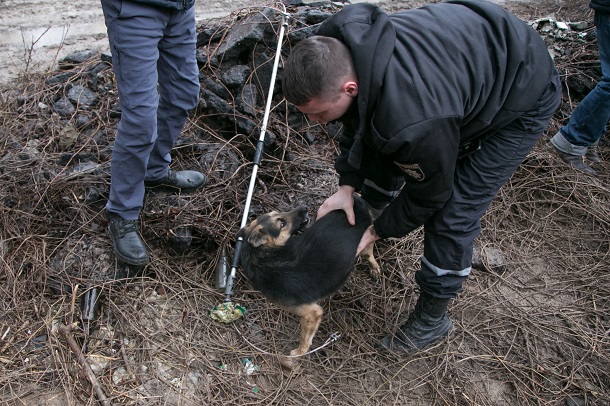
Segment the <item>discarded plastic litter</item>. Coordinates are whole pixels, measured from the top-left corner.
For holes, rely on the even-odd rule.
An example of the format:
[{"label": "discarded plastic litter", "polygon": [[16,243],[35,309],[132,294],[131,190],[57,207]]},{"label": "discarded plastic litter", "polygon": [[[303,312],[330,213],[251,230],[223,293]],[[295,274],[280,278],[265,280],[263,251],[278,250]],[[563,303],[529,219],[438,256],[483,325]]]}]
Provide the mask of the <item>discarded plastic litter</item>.
[{"label": "discarded plastic litter", "polygon": [[209,312],[212,319],[218,321],[225,323],[229,323],[238,319],[242,317],[246,312],[246,308],[234,303],[230,302],[226,302],[216,306]]},{"label": "discarded plastic litter", "polygon": [[246,358],[241,361],[243,366],[244,372],[249,376],[251,375],[259,369],[259,366],[254,364],[254,363],[247,358]]}]

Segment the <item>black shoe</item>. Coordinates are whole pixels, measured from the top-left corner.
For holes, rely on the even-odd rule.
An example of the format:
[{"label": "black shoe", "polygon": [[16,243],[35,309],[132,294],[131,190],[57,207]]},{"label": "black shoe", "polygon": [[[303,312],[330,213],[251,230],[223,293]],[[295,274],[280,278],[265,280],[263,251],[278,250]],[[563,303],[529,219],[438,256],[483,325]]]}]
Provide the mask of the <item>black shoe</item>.
[{"label": "black shoe", "polygon": [[446,310],[450,299],[444,299],[436,298],[422,292],[419,298],[415,308],[404,325],[394,334],[388,335],[376,343],[375,348],[396,352],[412,353],[420,350],[446,336],[452,328],[453,324],[446,314]]},{"label": "black shoe", "polygon": [[158,180],[150,181],[145,181],[145,187],[150,188],[160,188],[177,190],[188,191],[196,190],[204,186],[207,180],[204,174],[197,171],[188,170],[184,171],[174,171],[170,169],[168,172],[167,176]]},{"label": "black shoe", "polygon": [[583,159],[583,156],[577,155],[568,154],[558,150],[555,146],[551,144],[555,152],[559,157],[562,161],[569,165],[576,170],[586,174],[593,175],[597,175],[597,172],[587,164],[585,162]]},{"label": "black shoe", "polygon": [[136,220],[126,220],[119,216],[118,214],[106,211],[106,216],[109,222],[108,227],[109,233],[113,243],[115,253],[120,260],[131,265],[145,265],[149,260],[149,254],[137,230],[136,224]]},{"label": "black shoe", "polygon": [[585,155],[585,160],[590,162],[593,163],[599,163],[602,161],[596,148],[592,147],[589,147]]}]

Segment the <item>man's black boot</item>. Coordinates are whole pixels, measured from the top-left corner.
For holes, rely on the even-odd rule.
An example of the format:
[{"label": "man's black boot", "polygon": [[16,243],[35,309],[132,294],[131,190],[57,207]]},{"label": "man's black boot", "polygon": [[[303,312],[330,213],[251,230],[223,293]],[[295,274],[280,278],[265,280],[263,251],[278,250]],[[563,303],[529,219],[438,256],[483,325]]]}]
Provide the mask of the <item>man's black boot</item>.
[{"label": "man's black boot", "polygon": [[138,232],[135,220],[126,220],[117,214],[112,212],[106,211],[106,216],[109,222],[108,227],[109,233],[113,243],[115,253],[121,261],[131,265],[145,265],[149,260],[149,254]]},{"label": "man's black boot", "polygon": [[392,351],[410,353],[418,351],[444,337],[447,336],[453,325],[447,315],[447,308],[451,299],[443,299],[434,297],[425,293],[421,293],[414,310],[409,317],[407,321],[395,334],[386,336],[381,340],[376,343],[376,348]]},{"label": "man's black boot", "polygon": [[155,188],[188,191],[196,190],[204,186],[207,180],[204,174],[200,172],[191,170],[179,171],[174,171],[170,169],[166,177],[152,181],[145,181],[145,188]]}]

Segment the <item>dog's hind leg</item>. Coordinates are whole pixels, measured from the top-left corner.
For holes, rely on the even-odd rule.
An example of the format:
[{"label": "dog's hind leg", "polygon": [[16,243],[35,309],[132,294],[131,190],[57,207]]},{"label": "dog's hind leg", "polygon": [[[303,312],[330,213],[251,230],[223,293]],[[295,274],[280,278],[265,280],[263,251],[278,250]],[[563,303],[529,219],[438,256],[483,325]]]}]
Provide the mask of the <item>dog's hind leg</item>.
[{"label": "dog's hind leg", "polygon": [[370,269],[371,275],[374,279],[378,279],[381,275],[381,269],[379,265],[374,256],[373,247],[374,249],[374,242],[368,245],[361,251],[360,256],[368,262]]},{"label": "dog's hind leg", "polygon": [[299,345],[296,349],[292,350],[290,354],[294,356],[302,355],[307,353],[311,347],[313,338],[317,331],[322,319],[324,313],[322,307],[315,303],[311,303],[298,306],[285,308],[285,310],[300,316],[300,340]]}]

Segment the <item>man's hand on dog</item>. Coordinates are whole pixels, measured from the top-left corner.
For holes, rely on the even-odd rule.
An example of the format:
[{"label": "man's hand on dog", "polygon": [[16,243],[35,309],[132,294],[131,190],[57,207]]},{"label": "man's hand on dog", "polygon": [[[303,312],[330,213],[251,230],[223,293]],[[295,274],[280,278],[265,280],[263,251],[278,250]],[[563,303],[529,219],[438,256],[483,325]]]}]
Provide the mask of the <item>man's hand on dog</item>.
[{"label": "man's hand on dog", "polygon": [[317,219],[320,219],[330,212],[338,209],[342,210],[346,213],[348,222],[352,225],[355,225],[355,216],[353,208],[354,203],[353,196],[356,190],[352,186],[344,185],[339,187],[338,191],[327,199],[324,202],[318,210],[317,215]]},{"label": "man's hand on dog", "polygon": [[[342,185],[337,192],[324,201],[324,202],[317,211],[317,219],[321,218],[332,211],[340,209],[346,213],[348,222],[352,225],[355,225],[355,216],[353,208],[354,203],[353,194],[356,192],[354,187],[346,185]],[[372,224],[364,233],[358,246],[356,256],[369,245],[379,239]]]}]

